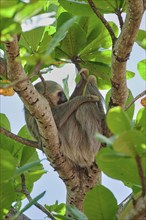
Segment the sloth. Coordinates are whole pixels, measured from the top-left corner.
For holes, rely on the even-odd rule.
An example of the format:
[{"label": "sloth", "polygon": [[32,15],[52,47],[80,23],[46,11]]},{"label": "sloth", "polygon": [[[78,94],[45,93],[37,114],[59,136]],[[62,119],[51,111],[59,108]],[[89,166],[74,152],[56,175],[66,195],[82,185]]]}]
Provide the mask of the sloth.
[{"label": "sloth", "polygon": [[[63,154],[69,161],[72,165],[77,166],[82,168],[91,166],[95,159],[96,154],[101,147],[101,143],[95,139],[94,134],[98,133],[102,134],[102,126],[105,118],[105,114],[103,109],[102,100],[103,98],[99,91],[97,87],[96,77],[92,75],[88,75],[88,70],[82,69],[80,72],[81,78],[69,100],[68,101],[63,90],[61,86],[55,82],[51,81],[45,81],[45,86],[43,82],[40,82],[35,85],[36,90],[42,95],[46,98],[50,105],[57,128],[60,141],[61,145],[61,150]],[[38,144],[42,145],[42,143],[39,131],[39,129],[35,118],[24,106],[25,118],[28,129],[32,135],[38,142]]]}]

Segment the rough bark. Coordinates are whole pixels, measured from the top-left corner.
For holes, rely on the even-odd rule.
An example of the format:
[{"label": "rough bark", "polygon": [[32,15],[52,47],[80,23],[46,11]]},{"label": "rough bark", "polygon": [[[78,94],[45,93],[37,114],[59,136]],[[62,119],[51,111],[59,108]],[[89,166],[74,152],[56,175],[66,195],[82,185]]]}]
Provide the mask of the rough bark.
[{"label": "rough bark", "polygon": [[127,0],[127,10],[125,22],[124,22],[121,33],[119,37],[115,43],[113,47],[112,60],[112,72],[111,85],[112,83],[111,96],[109,106],[110,107],[119,106],[117,105],[124,107],[126,102],[128,93],[126,81],[126,67],[127,61],[129,58],[133,45],[135,41],[137,32],[138,32],[143,13],[144,11],[143,0],[134,0],[136,1],[131,0]]}]

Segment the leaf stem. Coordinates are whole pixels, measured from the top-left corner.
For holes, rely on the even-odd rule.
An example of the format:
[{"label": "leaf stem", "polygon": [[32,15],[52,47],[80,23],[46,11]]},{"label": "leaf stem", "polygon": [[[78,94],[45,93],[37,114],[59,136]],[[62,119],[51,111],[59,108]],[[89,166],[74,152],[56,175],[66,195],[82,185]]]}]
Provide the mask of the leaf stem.
[{"label": "leaf stem", "polygon": [[40,150],[43,150],[37,145],[39,144],[35,141],[28,140],[17,135],[16,135],[13,133],[9,131],[4,128],[0,127],[0,133],[1,133],[10,138],[16,141],[31,147],[36,148]]}]

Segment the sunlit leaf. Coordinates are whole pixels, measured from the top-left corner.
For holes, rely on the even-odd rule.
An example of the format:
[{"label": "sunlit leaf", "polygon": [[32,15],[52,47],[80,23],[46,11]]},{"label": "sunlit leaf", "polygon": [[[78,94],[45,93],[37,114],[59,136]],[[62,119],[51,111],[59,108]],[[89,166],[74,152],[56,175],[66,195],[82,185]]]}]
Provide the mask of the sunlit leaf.
[{"label": "sunlit leaf", "polygon": [[142,110],[141,108],[137,114],[135,122],[135,128],[141,132],[145,137],[146,135],[146,108],[142,108]]},{"label": "sunlit leaf", "polygon": [[145,152],[146,155],[146,147],[145,138],[141,132],[134,130],[130,130],[132,131],[127,131],[122,134],[117,138],[113,144],[113,147],[116,152],[122,153],[129,156],[136,157],[136,155],[142,156]]},{"label": "sunlit leaf", "polygon": [[135,73],[131,71],[128,71],[127,69],[126,74],[126,79],[130,79],[134,77],[135,75]]},{"label": "sunlit leaf", "polygon": [[144,30],[139,30],[137,36],[136,41],[138,44],[140,46],[144,49],[146,49],[146,31]]},{"label": "sunlit leaf", "polygon": [[143,59],[145,60],[141,60],[137,65],[137,68],[142,79],[146,81],[146,59]]},{"label": "sunlit leaf", "polygon": [[131,129],[131,125],[130,120],[127,115],[122,109],[121,107],[115,107],[111,109],[110,109],[108,113],[106,118],[107,124],[110,130],[115,134],[121,134],[123,132]]},{"label": "sunlit leaf", "polygon": [[91,8],[85,0],[83,1],[78,0],[74,1],[64,0],[59,0],[59,2],[64,9],[71,13],[75,15],[82,16],[84,15],[89,16],[92,14],[92,10]]}]

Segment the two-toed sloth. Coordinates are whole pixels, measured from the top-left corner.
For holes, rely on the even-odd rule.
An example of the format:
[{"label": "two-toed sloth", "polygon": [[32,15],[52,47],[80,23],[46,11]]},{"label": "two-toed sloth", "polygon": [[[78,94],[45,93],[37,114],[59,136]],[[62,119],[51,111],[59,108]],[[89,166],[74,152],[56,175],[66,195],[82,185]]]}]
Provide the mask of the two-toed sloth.
[{"label": "two-toed sloth", "polygon": [[[36,90],[42,95],[49,101],[56,125],[57,127],[61,145],[61,150],[64,156],[66,156],[73,165],[81,167],[88,167],[94,162],[96,153],[98,152],[102,144],[94,138],[95,133],[102,133],[102,124],[104,120],[105,115],[103,110],[102,101],[101,102],[102,97],[97,87],[97,84],[95,76],[87,74],[87,69],[82,69],[80,72],[81,78],[69,100],[67,100],[62,87],[55,82],[51,81],[46,81],[44,89],[44,83],[40,82],[35,85]],[[34,116],[33,117],[25,107],[25,118],[27,126],[30,132],[37,141],[38,139],[38,143],[41,144],[41,138],[39,134],[38,126]]]}]

